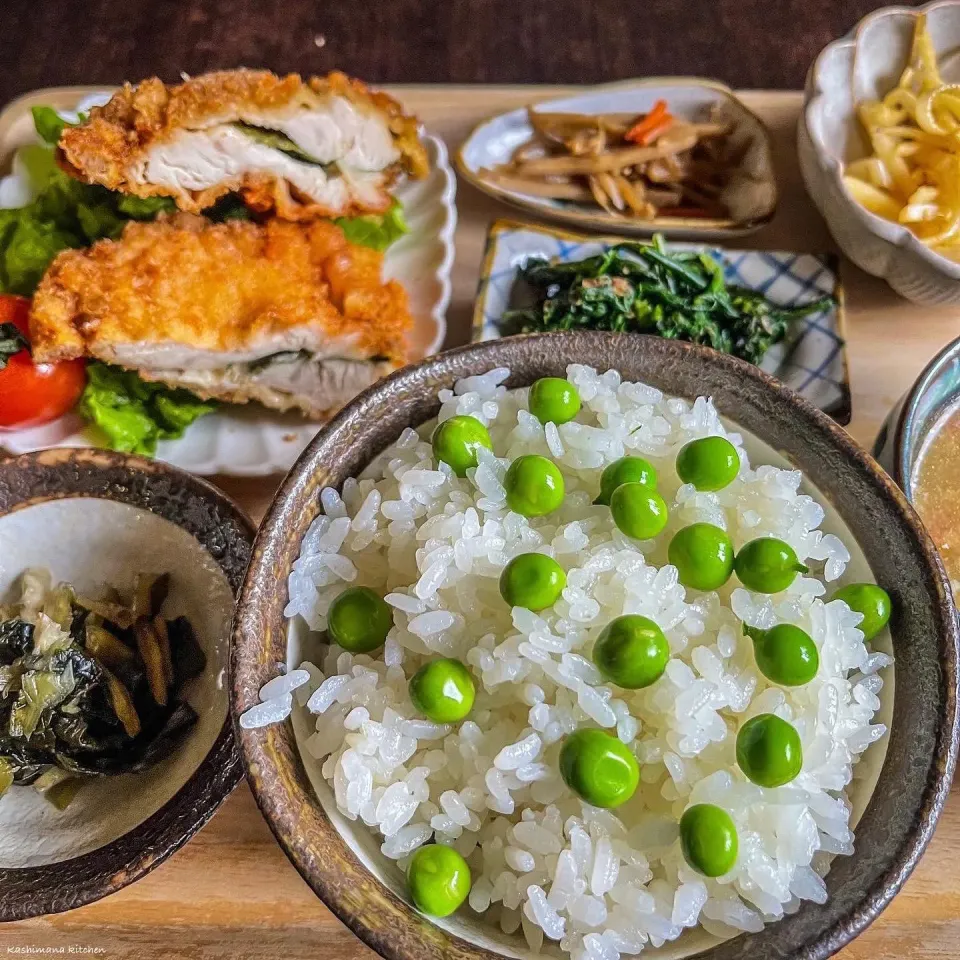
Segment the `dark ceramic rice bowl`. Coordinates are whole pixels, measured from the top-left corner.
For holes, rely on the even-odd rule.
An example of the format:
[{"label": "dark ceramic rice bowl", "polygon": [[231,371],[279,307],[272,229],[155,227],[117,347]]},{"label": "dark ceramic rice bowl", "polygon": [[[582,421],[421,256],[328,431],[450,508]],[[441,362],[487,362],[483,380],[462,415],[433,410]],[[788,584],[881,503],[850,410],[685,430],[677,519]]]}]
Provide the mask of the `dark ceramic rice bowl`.
[{"label": "dark ceramic rice bowl", "polygon": [[[830,899],[823,906],[805,901],[797,912],[755,934],[742,935],[696,955],[704,960],[776,960],[787,957],[821,960],[844,946],[874,919],[903,885],[930,839],[951,784],[958,745],[957,684],[958,635],[952,598],[939,558],[907,500],[893,482],[841,428],[796,395],[752,366],[706,349],[659,338],[591,333],[569,333],[509,338],[451,351],[400,371],[361,394],[318,435],[286,479],[262,525],[240,599],[234,626],[231,686],[234,717],[257,702],[257,692],[287,657],[287,577],[307,528],[319,510],[319,491],[357,474],[407,426],[421,424],[438,413],[437,391],[461,378],[501,366],[511,367],[509,386],[527,385],[542,375],[563,375],[569,362],[616,369],[626,378],[645,381],[679,396],[711,395],[720,412],[782,453],[831,502],[856,539],[880,583],[897,585],[891,631],[897,660],[892,726],[880,778],[857,829],[856,853],[836,860],[826,879]],[[415,911],[400,894],[367,868],[324,811],[305,770],[291,723],[238,732],[241,752],[257,802],[285,851],[314,891],[364,941],[390,960],[490,960],[509,951],[478,933],[479,923],[439,927]]]}]

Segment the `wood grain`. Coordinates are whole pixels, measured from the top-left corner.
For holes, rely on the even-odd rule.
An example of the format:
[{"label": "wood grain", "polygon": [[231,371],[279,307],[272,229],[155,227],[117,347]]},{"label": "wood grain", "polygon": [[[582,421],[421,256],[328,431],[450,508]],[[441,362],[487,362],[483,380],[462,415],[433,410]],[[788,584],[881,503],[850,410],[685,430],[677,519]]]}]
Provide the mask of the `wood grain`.
[{"label": "wood grain", "polygon": [[[38,957],[51,948],[101,949],[101,956],[131,960],[252,960],[282,957],[286,960],[350,960],[375,957],[326,911],[287,861],[263,822],[246,786],[241,786],[204,830],[173,858],[140,882],[96,904],[63,915],[0,927],[0,950],[14,947],[21,956]],[[842,274],[847,290],[849,352],[854,406],[850,433],[865,446],[870,444],[890,408],[933,354],[960,332],[960,308],[917,308],[900,299],[883,284],[844,262]],[[928,854],[901,894],[875,924],[839,956],[846,960],[955,960],[960,951],[960,796],[952,796]],[[753,92],[743,98],[771,126],[783,200],[774,222],[759,234],[740,243],[745,246],[815,251],[833,248],[824,225],[805,196],[798,174],[793,143],[800,96],[794,93]],[[472,125],[487,114],[563,92],[554,88],[407,88],[394,91],[453,147],[460,142]],[[467,339],[485,228],[490,220],[512,211],[466,186],[461,185],[449,346]],[[277,481],[218,479],[219,484],[259,519],[269,502]]]},{"label": "wood grain", "polygon": [[883,0],[699,0],[525,0],[396,0],[362,3],[348,0],[167,0],[5,0],[0,6],[0,102],[40,86],[87,83],[117,83],[156,74],[170,81],[187,72],[245,65],[314,73],[338,67],[375,82],[594,83],[636,76],[696,74],[714,76],[735,86],[800,89],[810,62],[826,43],[845,32]]}]

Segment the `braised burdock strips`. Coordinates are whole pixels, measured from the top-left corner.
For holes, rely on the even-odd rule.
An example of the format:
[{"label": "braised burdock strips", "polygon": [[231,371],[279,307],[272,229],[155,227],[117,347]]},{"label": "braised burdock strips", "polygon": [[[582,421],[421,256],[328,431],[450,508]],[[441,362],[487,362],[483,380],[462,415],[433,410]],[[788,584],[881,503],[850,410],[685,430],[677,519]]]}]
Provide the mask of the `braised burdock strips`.
[{"label": "braised burdock strips", "polygon": [[404,113],[396,100],[338,72],[305,80],[293,73],[281,78],[269,71],[237,70],[205,74],[170,87],[156,77],[120,89],[105,106],[93,108],[87,121],[63,131],[57,156],[66,171],[82,180],[139,197],[171,196],[182,211],[199,212],[229,192],[240,192],[250,208],[290,219],[345,216],[386,211],[392,201],[388,189],[402,173],[422,178],[428,165],[415,118]]},{"label": "braised burdock strips", "polygon": [[278,410],[298,408],[311,417],[327,414],[406,360],[406,334],[412,323],[404,290],[397,282],[381,280],[382,253],[349,243],[340,228],[329,222],[295,223],[274,219],[262,224],[242,220],[218,224],[183,213],[170,220],[127,224],[119,240],[102,240],[87,249],[59,253],[36,290],[29,318],[33,360],[42,363],[87,356],[136,372],[142,379],[185,388],[198,397],[243,402],[254,400]]},{"label": "braised burdock strips", "polygon": [[640,115],[624,113],[587,114],[527,111],[534,135],[515,149],[508,163],[479,171],[482,178],[505,189],[534,196],[597,205],[609,214],[640,219],[654,219],[661,216],[722,217],[729,213],[720,197],[741,157],[729,140],[730,123],[712,118],[697,123],[670,115],[666,102],[660,99],[649,113]]}]

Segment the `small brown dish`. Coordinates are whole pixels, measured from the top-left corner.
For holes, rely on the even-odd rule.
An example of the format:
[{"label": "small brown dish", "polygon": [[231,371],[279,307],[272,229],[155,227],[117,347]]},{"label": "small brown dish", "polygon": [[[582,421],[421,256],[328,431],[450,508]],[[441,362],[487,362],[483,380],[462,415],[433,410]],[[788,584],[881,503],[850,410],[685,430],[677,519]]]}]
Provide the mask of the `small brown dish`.
[{"label": "small brown dish", "polygon": [[136,573],[171,572],[171,588],[163,613],[188,617],[206,656],[206,668],[184,688],[184,697],[199,717],[168,756],[142,772],[99,777],[84,783],[66,809],[58,810],[29,786],[10,787],[0,804],[0,920],[10,921],[59,912],[90,903],[137,880],[179,849],[206,823],[243,776],[230,721],[225,681],[230,615],[250,554],[256,528],[237,506],[212,486],[162,462],[104,451],[59,449],[0,460],[0,601],[13,600],[20,575],[28,568],[47,568],[55,580],[73,583],[80,593],[111,585],[126,595]]},{"label": "small brown dish", "polygon": [[683,207],[648,218],[602,209],[594,200],[575,200],[530,194],[522,185],[523,179],[497,177],[495,170],[509,164],[516,150],[535,135],[526,106],[488,118],[474,128],[454,156],[459,175],[480,191],[527,212],[566,224],[575,229],[647,236],[660,232],[669,237],[728,239],[756,231],[773,218],[778,200],[771,135],[761,120],[724,84],[695,77],[648,77],[583,88],[572,95],[532,105],[538,113],[585,115],[614,114],[633,116],[650,112],[660,100],[677,119],[696,122],[711,118],[728,126],[730,141],[739,157],[719,198],[725,210],[694,210]]},{"label": "small brown dish", "polygon": [[[952,781],[958,747],[957,673],[958,633],[950,590],[936,552],[904,495],[866,452],[824,414],[755,367],[703,348],[660,338],[581,332],[513,337],[450,351],[397,373],[361,394],[317,436],[285,481],[260,530],[238,604],[231,657],[231,706],[235,717],[258,701],[258,690],[288,658],[287,579],[306,530],[320,509],[320,490],[356,475],[409,425],[420,425],[438,413],[437,391],[464,377],[506,365],[512,371],[508,386],[524,386],[543,376],[562,376],[570,362],[619,371],[627,379],[644,381],[680,397],[712,396],[722,414],[797,467],[842,522],[879,583],[896,585],[890,635],[896,659],[888,742],[877,764],[875,788],[866,788],[854,855],[836,859],[826,878],[829,899],[823,906],[805,901],[796,912],[754,934],[687,950],[702,960],[820,960],[836,952],[869,925],[900,889],[929,842]],[[369,831],[339,816],[328,791],[315,790],[297,745],[296,722],[238,731],[240,750],[256,800],[286,853],[315,892],[359,937],[389,960],[480,960],[527,955],[522,939],[505,937],[464,911],[435,924],[411,907],[397,869],[391,869]]]}]

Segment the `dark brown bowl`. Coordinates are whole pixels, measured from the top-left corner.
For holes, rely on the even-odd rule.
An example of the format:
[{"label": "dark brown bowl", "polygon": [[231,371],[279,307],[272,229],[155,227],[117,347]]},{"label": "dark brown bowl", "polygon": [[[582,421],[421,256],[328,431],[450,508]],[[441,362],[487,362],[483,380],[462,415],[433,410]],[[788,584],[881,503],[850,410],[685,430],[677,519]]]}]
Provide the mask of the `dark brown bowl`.
[{"label": "dark brown bowl", "polygon": [[[140,555],[160,557],[166,549],[174,559],[174,579],[191,571],[191,554],[214,572],[218,567],[230,588],[219,588],[227,618],[250,556],[256,528],[236,505],[210,484],[158,461],[97,450],[56,449],[0,461],[0,549],[6,548],[1,574],[10,579],[41,555],[49,556],[56,578],[71,579],[70,543],[94,542],[105,564],[136,564]],[[96,819],[97,803],[83,800],[85,786],[63,814],[30,806],[30,816],[48,827],[57,851],[41,863],[28,844],[11,852],[7,843],[0,864],[0,920],[9,921],[63,911],[92,902],[142,877],[186,843],[209,819],[243,776],[229,715],[220,723],[221,706],[204,695],[195,740],[189,740],[189,756],[178,760],[176,753],[149,772],[124,776],[117,807],[132,808],[129,830],[125,820]],[[0,802],[0,817],[17,818],[23,798],[11,799],[19,788],[13,788]],[[208,648],[207,672],[226,668],[227,636],[222,636],[218,664]],[[91,850],[90,834],[100,829],[123,833]],[[84,556],[73,569],[85,576],[89,558]],[[17,821],[2,825],[9,838],[16,835]],[[204,692],[215,681],[215,672],[201,681]],[[196,572],[200,591],[214,588]],[[75,856],[63,856],[64,849],[84,850]]]},{"label": "dark brown bowl", "polygon": [[[463,377],[501,366],[511,367],[510,386],[527,385],[540,376],[562,376],[571,361],[619,371],[627,378],[645,381],[679,397],[712,396],[720,411],[791,460],[833,505],[860,545],[880,584],[896,584],[891,632],[897,661],[892,726],[879,780],[857,829],[856,854],[837,859],[826,880],[830,896],[823,906],[805,902],[797,912],[755,934],[743,935],[697,955],[712,960],[819,960],[833,954],[867,926],[899,890],[929,842],[952,781],[958,745],[957,676],[958,638],[952,598],[939,558],[906,498],[866,452],[825,415],[753,366],[700,347],[657,338],[596,333],[567,333],[507,338],[456,349],[400,371],[364,392],[319,434],[285,480],[259,532],[235,619],[231,665],[232,706],[235,716],[256,702],[258,689],[287,657],[287,576],[300,551],[301,539],[319,509],[319,491],[355,475],[408,425],[418,425],[438,413],[437,391]],[[301,762],[291,723],[237,732],[249,781],[263,813],[289,858],[318,895],[360,938],[390,960],[493,960],[499,947],[472,942],[423,918],[401,895],[397,884],[373,873],[340,834],[322,808]],[[458,927],[473,934],[480,925]]]}]

